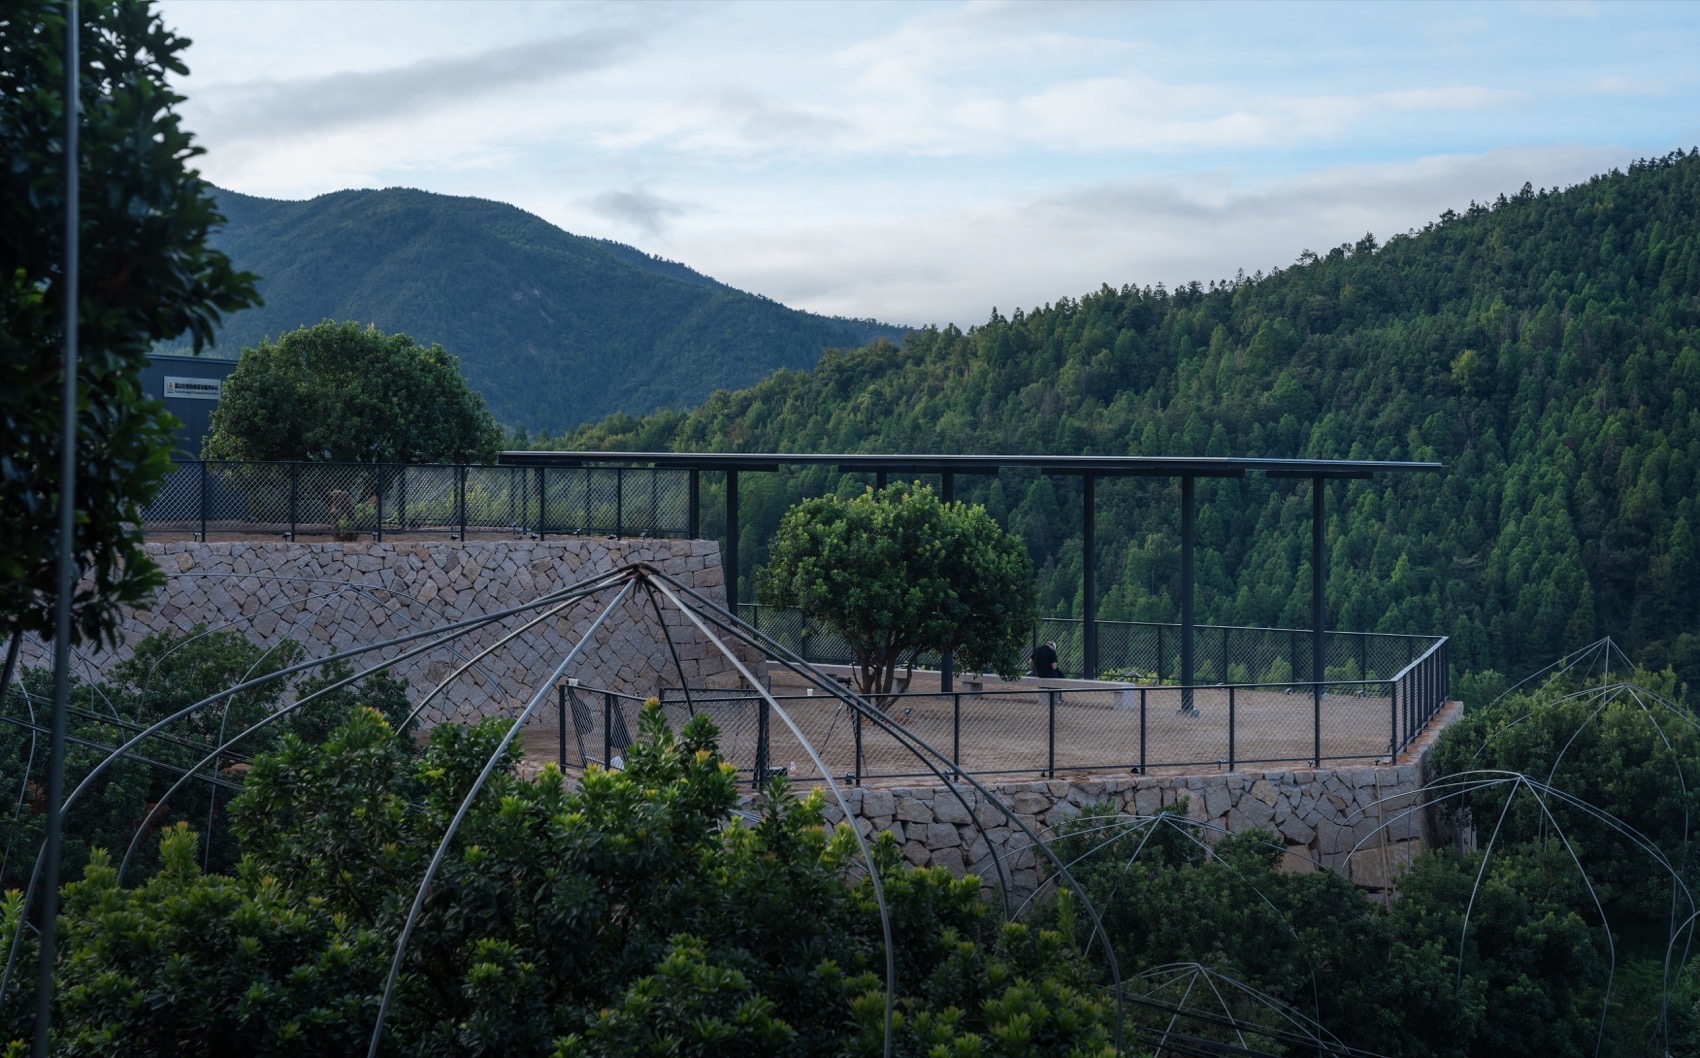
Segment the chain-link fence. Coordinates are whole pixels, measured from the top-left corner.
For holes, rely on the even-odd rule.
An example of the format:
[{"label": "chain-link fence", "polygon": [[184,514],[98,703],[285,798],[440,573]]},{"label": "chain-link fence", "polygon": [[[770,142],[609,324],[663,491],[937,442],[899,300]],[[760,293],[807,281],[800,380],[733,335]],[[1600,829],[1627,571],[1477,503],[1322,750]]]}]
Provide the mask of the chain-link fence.
[{"label": "chain-link fence", "polygon": [[594,468],[269,462],[184,461],[176,462],[155,499],[140,512],[146,531],[178,532],[210,539],[219,535],[268,534],[353,540],[402,533],[453,534],[688,536],[693,528],[689,471],[664,468]]},{"label": "chain-link fence", "polygon": [[[1083,686],[1067,681],[1000,690],[896,693],[873,700],[893,730],[859,714],[835,692],[775,693],[777,708],[755,691],[664,689],[660,694],[668,724],[677,731],[692,715],[706,714],[718,727],[721,752],[748,782],[778,771],[807,782],[822,777],[815,757],[833,777],[853,781],[931,777],[908,739],[919,739],[938,753],[940,770],[982,776],[1045,775],[1327,765],[1331,762],[1391,759],[1419,733],[1447,697],[1445,643],[1442,639],[1391,679],[1237,683],[1187,687],[1136,683]],[[622,762],[623,751],[638,732],[640,697],[574,687],[560,689],[560,757],[563,767]]]}]

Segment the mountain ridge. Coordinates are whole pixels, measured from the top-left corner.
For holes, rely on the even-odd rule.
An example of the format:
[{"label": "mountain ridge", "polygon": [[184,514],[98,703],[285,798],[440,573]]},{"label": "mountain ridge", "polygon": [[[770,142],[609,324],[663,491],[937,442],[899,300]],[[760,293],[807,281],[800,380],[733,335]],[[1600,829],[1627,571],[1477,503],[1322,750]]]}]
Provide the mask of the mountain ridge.
[{"label": "mountain ridge", "polygon": [[218,354],[234,356],[239,348],[324,319],[353,320],[441,345],[460,359],[463,372],[500,421],[529,429],[559,430],[618,411],[636,413],[702,402],[714,389],[751,384],[780,367],[810,367],[824,348],[859,345],[877,337],[899,337],[903,329],[873,321],[830,318],[795,310],[622,243],[575,235],[511,204],[403,188],[335,191],[303,201],[267,199],[220,189],[215,193],[228,222],[209,240],[241,269],[257,272],[266,306],[234,315],[220,328]]}]

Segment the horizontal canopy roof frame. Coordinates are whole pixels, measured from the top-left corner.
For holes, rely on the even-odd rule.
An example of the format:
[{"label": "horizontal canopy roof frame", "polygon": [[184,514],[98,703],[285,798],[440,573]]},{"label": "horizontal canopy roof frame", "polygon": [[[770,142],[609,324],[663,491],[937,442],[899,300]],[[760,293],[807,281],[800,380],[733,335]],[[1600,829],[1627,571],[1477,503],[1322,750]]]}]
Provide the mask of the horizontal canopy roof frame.
[{"label": "horizontal canopy roof frame", "polygon": [[[1324,675],[1324,499],[1329,479],[1367,479],[1379,474],[1441,472],[1445,467],[1439,462],[1361,460],[1085,455],[944,454],[619,452],[615,451],[505,451],[499,459],[503,465],[545,467],[638,466],[684,470],[690,473],[690,534],[699,536],[699,473],[705,471],[725,472],[728,542],[723,557],[729,604],[735,609],[739,578],[738,531],[738,472],[774,472],[785,466],[830,466],[844,472],[874,472],[877,485],[883,488],[887,474],[940,474],[942,500],[954,500],[954,479],[957,474],[994,475],[1005,469],[1033,469],[1052,475],[1080,475],[1083,479],[1083,617],[1085,678],[1098,676],[1095,539],[1096,479],[1100,477],[1155,477],[1181,480],[1181,686],[1194,686],[1194,630],[1195,479],[1232,478],[1252,473],[1281,478],[1309,478],[1312,483],[1312,673],[1319,682]],[[954,677],[948,656],[941,671],[941,690],[950,691]],[[1315,708],[1320,712],[1321,682],[1315,684]],[[1183,691],[1183,709],[1191,710],[1191,692]]]}]

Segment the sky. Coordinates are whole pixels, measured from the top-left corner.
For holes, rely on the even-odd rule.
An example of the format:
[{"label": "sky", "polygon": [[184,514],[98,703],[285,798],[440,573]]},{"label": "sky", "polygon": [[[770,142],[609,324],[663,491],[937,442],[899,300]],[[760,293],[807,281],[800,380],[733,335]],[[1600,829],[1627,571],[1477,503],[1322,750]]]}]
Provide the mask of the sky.
[{"label": "sky", "polygon": [[1004,3],[561,3],[437,0],[163,0],[165,22],[191,40],[181,113],[206,153],[196,163],[215,185],[254,195],[295,200],[346,188],[410,187],[509,202],[577,234],[617,240],[801,309],[908,325],[971,324],[1110,286],[1207,281],[1279,267],[1371,232],[1380,239],[1523,186],[1563,186],[1700,141],[1700,3]]}]

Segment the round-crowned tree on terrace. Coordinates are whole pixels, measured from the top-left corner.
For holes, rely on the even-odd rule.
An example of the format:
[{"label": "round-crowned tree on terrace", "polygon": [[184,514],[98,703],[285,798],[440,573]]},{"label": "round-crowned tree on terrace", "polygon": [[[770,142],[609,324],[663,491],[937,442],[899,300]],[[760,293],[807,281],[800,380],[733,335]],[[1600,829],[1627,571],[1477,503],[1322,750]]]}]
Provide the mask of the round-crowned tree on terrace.
[{"label": "round-crowned tree on terrace", "polygon": [[372,326],[324,321],[247,349],[227,380],[202,453],[209,459],[282,460],[316,459],[351,462],[456,463],[492,460],[503,437],[479,394],[464,383],[457,360],[438,345],[424,346],[402,333],[387,335]]},{"label": "round-crowned tree on terrace", "polygon": [[758,575],[758,597],[767,605],[799,607],[807,621],[824,625],[843,636],[856,654],[858,689],[865,694],[890,695],[898,666],[923,651],[954,653],[961,668],[1013,676],[1020,672],[1036,605],[1031,565],[1022,542],[1002,530],[982,506],[940,502],[929,487],[899,483],[846,500],[828,496],[802,501],[783,516],[770,550],[770,562]]}]

